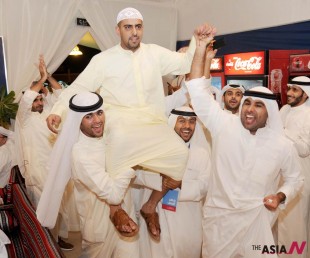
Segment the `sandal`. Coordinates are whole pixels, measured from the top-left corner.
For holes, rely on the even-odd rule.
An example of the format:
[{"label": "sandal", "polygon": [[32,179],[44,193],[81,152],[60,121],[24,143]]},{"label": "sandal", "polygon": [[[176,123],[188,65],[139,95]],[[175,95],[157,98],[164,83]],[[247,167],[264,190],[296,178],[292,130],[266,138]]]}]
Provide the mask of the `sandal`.
[{"label": "sandal", "polygon": [[[159,217],[157,212],[151,213],[146,213],[141,210],[140,211],[140,212],[143,218],[145,219],[148,230],[150,234],[154,240],[159,241],[160,239],[161,227],[160,229]],[[151,227],[154,226],[158,232],[159,233],[158,235],[154,235],[152,232]]]},{"label": "sandal", "polygon": [[[129,237],[135,236],[138,233],[139,229],[138,225],[133,221],[123,209],[119,209],[114,213],[113,218],[111,215],[110,218],[115,227],[122,236]],[[130,232],[125,231],[121,228],[124,226],[130,226],[129,222],[135,223],[133,224],[136,225],[136,229]]]}]

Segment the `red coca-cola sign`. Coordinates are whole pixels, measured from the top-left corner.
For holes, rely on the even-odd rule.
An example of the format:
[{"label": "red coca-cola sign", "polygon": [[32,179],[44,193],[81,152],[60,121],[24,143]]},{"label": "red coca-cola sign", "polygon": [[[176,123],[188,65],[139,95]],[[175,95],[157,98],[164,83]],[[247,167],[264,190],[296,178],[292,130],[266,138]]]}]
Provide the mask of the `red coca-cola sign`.
[{"label": "red coca-cola sign", "polygon": [[260,52],[255,52],[241,53],[225,55],[224,58],[224,67],[225,75],[261,75],[265,73],[265,51],[258,51]]},{"label": "red coca-cola sign", "polygon": [[213,71],[222,71],[223,69],[223,58],[219,57],[220,58],[213,58],[211,62],[211,65],[210,70]]}]

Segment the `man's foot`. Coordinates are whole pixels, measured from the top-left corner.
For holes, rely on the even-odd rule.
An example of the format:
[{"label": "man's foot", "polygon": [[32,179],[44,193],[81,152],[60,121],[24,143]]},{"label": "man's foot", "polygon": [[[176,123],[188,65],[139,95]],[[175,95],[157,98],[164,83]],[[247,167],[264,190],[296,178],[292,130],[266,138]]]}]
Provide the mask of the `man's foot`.
[{"label": "man's foot", "polygon": [[140,212],[143,218],[145,219],[148,230],[151,236],[154,240],[159,241],[160,239],[161,227],[160,229],[159,217],[157,212],[150,213],[146,213],[142,210],[140,210]]},{"label": "man's foot", "polygon": [[70,251],[74,249],[74,245],[70,244],[71,243],[66,242],[60,237],[58,237],[58,244],[60,248],[64,251]]},{"label": "man's foot", "polygon": [[111,214],[110,218],[115,227],[122,236],[129,237],[135,236],[138,233],[139,229],[138,225],[134,222],[122,208],[119,208],[114,212],[113,217]]}]

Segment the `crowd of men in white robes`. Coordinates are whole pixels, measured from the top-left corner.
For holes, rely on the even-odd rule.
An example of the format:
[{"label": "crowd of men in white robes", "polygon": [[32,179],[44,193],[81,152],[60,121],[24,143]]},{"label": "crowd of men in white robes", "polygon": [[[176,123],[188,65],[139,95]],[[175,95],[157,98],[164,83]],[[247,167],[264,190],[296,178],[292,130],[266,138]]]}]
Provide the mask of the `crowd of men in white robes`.
[{"label": "crowd of men in white robes", "polygon": [[[15,127],[16,161],[24,178],[29,196],[37,210],[37,216],[42,225],[55,230],[57,235],[68,238],[69,211],[68,204],[73,200],[73,208],[79,221],[78,229],[82,235],[82,257],[180,257],[268,257],[272,246],[279,245],[282,252],[274,255],[285,257],[292,244],[296,241],[300,257],[307,257],[309,233],[309,204],[310,120],[309,97],[310,91],[310,78],[303,76],[294,78],[288,86],[288,103],[279,111],[274,94],[265,87],[256,87],[246,91],[242,85],[226,85],[218,95],[211,86],[210,64],[217,51],[211,48],[216,29],[207,24],[196,27],[188,50],[179,54],[155,45],[142,43],[143,29],[143,17],[139,11],[133,8],[126,8],[118,13],[116,31],[120,38],[120,44],[95,56],[86,68],[71,86],[63,91],[48,73],[42,55],[39,60],[40,79],[25,92],[20,102]],[[165,74],[186,74],[172,95],[164,97],[161,78]],[[53,94],[47,93],[44,83],[47,79],[54,86]],[[0,129],[0,140],[10,137],[10,132]],[[64,242],[64,249],[69,250],[73,247]],[[6,167],[10,167],[15,163],[6,160]],[[8,159],[4,153],[0,158]],[[64,221],[64,227],[57,225]],[[54,102],[51,97],[59,97]]]}]

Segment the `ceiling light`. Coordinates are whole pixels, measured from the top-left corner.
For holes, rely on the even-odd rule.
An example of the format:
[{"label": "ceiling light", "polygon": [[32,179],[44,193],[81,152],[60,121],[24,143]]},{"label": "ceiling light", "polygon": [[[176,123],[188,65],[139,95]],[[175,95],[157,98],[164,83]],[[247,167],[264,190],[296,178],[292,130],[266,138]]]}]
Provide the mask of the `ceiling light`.
[{"label": "ceiling light", "polygon": [[75,55],[73,56],[82,55],[84,54],[80,51],[78,46],[74,47],[74,48],[70,53],[69,55]]}]

